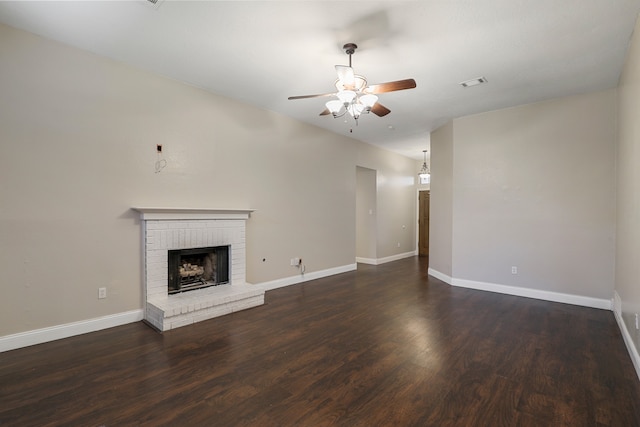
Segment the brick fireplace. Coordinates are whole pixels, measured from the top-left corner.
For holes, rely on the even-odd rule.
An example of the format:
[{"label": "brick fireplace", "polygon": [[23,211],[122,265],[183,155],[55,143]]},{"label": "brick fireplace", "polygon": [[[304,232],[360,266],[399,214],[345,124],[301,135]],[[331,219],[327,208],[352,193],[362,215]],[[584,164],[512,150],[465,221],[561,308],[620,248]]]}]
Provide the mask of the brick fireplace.
[{"label": "brick fireplace", "polygon": [[[133,208],[140,213],[143,226],[145,274],[144,283],[145,311],[144,315],[145,321],[160,331],[165,331],[234,312],[264,304],[264,288],[246,284],[246,257],[245,234],[246,223],[252,210],[194,209],[164,208]],[[169,251],[222,246],[228,246],[229,283],[169,295]]]}]

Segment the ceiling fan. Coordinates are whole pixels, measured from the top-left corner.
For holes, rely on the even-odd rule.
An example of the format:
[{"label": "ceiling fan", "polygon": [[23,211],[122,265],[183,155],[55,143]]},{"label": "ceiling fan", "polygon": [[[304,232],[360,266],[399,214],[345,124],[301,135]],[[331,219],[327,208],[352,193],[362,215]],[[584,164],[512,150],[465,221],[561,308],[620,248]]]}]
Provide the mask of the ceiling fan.
[{"label": "ceiling fan", "polygon": [[348,43],[343,46],[345,52],[349,57],[349,65],[335,65],[338,78],[334,84],[338,92],[312,95],[290,96],[289,100],[323,97],[334,97],[334,99],[327,102],[325,110],[321,112],[320,116],[331,115],[335,118],[340,117],[348,113],[357,121],[361,114],[366,114],[370,112],[380,117],[390,114],[390,110],[377,102],[378,98],[376,94],[384,93],[407,89],[411,89],[416,87],[415,79],[408,79],[376,84],[368,85],[365,77],[354,73],[352,66],[352,56],[357,48],[356,44]]}]

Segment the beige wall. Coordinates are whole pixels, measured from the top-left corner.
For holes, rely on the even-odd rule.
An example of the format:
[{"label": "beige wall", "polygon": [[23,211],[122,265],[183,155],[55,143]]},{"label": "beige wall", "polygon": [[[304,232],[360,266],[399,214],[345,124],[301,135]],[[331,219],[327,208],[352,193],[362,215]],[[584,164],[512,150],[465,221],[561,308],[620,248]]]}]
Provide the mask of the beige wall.
[{"label": "beige wall", "polygon": [[[618,135],[617,168],[617,227],[616,250],[616,278],[615,289],[622,302],[622,316],[629,331],[635,331],[635,313],[640,313],[640,163],[640,121],[638,117],[640,110],[640,23],[637,23],[618,88]],[[640,351],[640,340],[637,333],[631,335],[635,342],[636,349]]]},{"label": "beige wall", "polygon": [[431,174],[430,193],[429,268],[450,277],[452,276],[452,246],[453,216],[453,150],[454,146],[453,123],[449,122],[432,133],[431,138],[431,161],[430,168]]},{"label": "beige wall", "polygon": [[[615,90],[564,98],[462,118],[454,121],[454,179],[453,275],[457,278],[606,299],[611,299],[613,288],[615,198],[614,180]],[[518,266],[518,275],[511,274],[511,266]]]},{"label": "beige wall", "polygon": [[416,251],[416,191],[417,171],[415,167],[415,160],[399,155],[392,155],[386,151],[358,141],[357,146],[357,165],[376,171],[377,189],[376,201],[377,205],[377,258],[382,259],[398,254],[404,254]]},{"label": "beige wall", "polygon": [[[613,293],[615,220],[614,150],[615,142],[615,90],[564,98],[461,118],[453,120],[452,221],[452,277],[456,279],[525,288],[609,300]],[[438,193],[440,178],[434,169],[432,200]],[[432,140],[435,169],[439,141],[437,133]],[[518,274],[512,274],[511,266],[517,266]],[[441,250],[436,245],[432,252]]]},{"label": "beige wall", "polygon": [[[414,224],[407,224],[411,238],[396,249],[399,224],[416,215],[413,194],[406,199],[407,177],[415,173],[414,161],[267,111],[257,109],[5,26],[0,26],[0,261],[4,291],[0,304],[0,336],[142,308],[142,269],[141,224],[132,206],[238,208],[256,209],[247,226],[247,281],[260,283],[296,275],[297,270],[289,265],[290,257],[303,257],[308,273],[354,264],[355,259],[356,165],[376,169],[380,180],[377,199],[382,214],[378,216],[379,252],[387,254],[414,250]],[[155,174],[156,143],[163,144],[167,167]],[[107,286],[108,299],[97,300],[97,288]]]},{"label": "beige wall", "polygon": [[376,171],[371,169],[361,167],[357,167],[356,176],[356,257],[371,260],[377,259],[377,223],[376,219],[377,215],[377,206]]}]

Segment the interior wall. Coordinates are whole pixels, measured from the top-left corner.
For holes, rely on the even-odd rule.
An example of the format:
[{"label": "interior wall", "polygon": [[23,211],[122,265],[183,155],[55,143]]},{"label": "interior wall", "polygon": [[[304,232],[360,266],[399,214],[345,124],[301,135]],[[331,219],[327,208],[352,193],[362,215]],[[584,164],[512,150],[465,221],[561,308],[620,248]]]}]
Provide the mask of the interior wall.
[{"label": "interior wall", "polygon": [[[460,279],[611,300],[613,294],[615,227],[615,123],[616,98],[615,89],[590,94],[563,98],[460,118],[454,120],[453,221],[453,277]],[[511,272],[515,265],[517,274]]]},{"label": "interior wall", "polygon": [[454,143],[453,122],[449,122],[431,133],[431,158],[430,169],[431,173],[430,192],[430,214],[429,237],[430,241],[429,254],[429,269],[452,278],[453,212],[453,153]]},{"label": "interior wall", "polygon": [[371,169],[360,167],[356,167],[356,257],[372,260],[376,259],[377,240],[376,221],[377,212],[376,191],[376,171]]},{"label": "interior wall", "polygon": [[[638,261],[640,257],[640,123],[637,116],[640,111],[640,23],[636,23],[635,30],[630,44],[626,62],[621,77],[618,89],[618,133],[617,156],[617,218],[615,289],[621,300],[622,315],[628,331],[635,331],[635,314],[640,312],[640,265]],[[637,333],[631,335],[635,343],[636,349],[640,351],[640,338]]]},{"label": "interior wall", "polygon": [[415,191],[416,191],[417,170],[415,168],[415,160],[360,142],[356,142],[357,155],[356,165],[370,169],[376,170],[376,185],[377,223],[376,227],[377,242],[376,253],[379,260],[401,254],[408,254],[416,251],[416,245],[415,238],[417,226]]},{"label": "interior wall", "polygon": [[[3,297],[0,303],[0,336],[140,309],[142,305],[142,226],[132,207],[255,208],[247,224],[247,281],[255,284],[293,276],[299,271],[288,263],[291,257],[302,256],[308,273],[355,263],[356,164],[367,157],[387,182],[403,182],[414,170],[414,161],[273,113],[252,107],[6,26],[0,26],[0,211],[0,268],[3,272]],[[392,204],[401,218],[414,214],[415,204],[391,194],[397,186],[384,184],[377,202]],[[397,220],[386,213],[378,218],[380,229],[395,228]],[[156,174],[156,144],[162,144],[166,166]],[[98,287],[107,287],[107,299],[97,300]]]}]

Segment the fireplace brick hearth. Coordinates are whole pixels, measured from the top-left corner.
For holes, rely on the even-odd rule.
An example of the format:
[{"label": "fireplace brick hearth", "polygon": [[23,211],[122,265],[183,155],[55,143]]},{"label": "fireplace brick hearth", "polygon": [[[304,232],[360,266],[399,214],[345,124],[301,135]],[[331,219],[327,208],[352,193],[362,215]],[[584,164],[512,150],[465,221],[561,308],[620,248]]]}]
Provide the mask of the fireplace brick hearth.
[{"label": "fireplace brick hearth", "polygon": [[[159,208],[133,208],[140,212],[143,223],[145,262],[145,321],[161,332],[264,304],[264,291],[262,287],[246,284],[246,256],[245,235],[246,221],[249,217],[251,210],[189,209]],[[168,295],[168,250],[220,246],[229,245],[229,283],[181,293]]]}]

